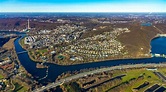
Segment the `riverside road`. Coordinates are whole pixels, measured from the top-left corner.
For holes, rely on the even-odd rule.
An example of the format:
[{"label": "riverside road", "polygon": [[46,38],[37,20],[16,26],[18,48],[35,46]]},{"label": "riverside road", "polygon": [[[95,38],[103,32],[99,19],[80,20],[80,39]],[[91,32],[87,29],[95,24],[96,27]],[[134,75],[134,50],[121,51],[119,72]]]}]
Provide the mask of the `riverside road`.
[{"label": "riverside road", "polygon": [[74,79],[77,79],[85,76],[92,75],[98,73],[109,71],[114,70],[124,69],[135,68],[141,68],[156,67],[166,67],[166,64],[164,63],[159,64],[155,64],[151,63],[152,64],[141,64],[127,65],[116,66],[105,68],[98,69],[87,72],[81,73],[68,77],[52,83],[42,87],[34,90],[33,92],[41,92],[48,89],[56,87],[63,84],[64,83],[66,83]]}]

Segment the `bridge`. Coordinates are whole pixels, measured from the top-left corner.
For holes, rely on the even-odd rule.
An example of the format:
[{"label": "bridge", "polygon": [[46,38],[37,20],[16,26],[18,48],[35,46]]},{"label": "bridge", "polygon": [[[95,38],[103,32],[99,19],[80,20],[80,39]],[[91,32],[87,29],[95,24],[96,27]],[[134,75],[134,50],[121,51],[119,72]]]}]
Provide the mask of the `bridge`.
[{"label": "bridge", "polygon": [[22,54],[27,52],[29,51],[20,51],[22,52],[17,52],[17,55]]},{"label": "bridge", "polygon": [[43,86],[40,88],[34,90],[31,92],[42,92],[48,89],[54,88],[60,85],[64,85],[63,84],[68,82],[74,79],[77,79],[85,76],[92,75],[98,73],[109,71],[119,69],[124,69],[137,68],[141,68],[156,67],[166,67],[166,64],[165,63],[157,64],[152,63],[148,64],[142,64],[128,65],[122,65],[116,66],[105,68],[103,68],[87,72],[80,73],[72,76],[68,77],[65,78],[52,83],[45,86]]}]

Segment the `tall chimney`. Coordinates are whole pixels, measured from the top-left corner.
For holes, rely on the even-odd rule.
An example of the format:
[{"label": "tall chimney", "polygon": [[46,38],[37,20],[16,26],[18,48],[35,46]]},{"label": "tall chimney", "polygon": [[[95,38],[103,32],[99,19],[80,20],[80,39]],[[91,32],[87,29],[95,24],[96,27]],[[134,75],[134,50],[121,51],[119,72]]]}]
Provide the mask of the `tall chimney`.
[{"label": "tall chimney", "polygon": [[29,20],[28,18],[28,29],[30,29]]}]

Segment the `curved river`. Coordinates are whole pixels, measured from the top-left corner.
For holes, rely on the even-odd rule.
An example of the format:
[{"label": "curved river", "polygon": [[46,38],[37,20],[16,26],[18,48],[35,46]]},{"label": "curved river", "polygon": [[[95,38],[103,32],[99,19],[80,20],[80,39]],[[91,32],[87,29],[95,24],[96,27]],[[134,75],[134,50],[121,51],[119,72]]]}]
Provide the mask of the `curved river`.
[{"label": "curved river", "polygon": [[[97,62],[91,63],[81,64],[65,66],[48,63],[44,63],[49,66],[48,71],[48,76],[45,78],[41,80],[39,80],[45,76],[46,76],[47,72],[46,73],[47,69],[46,68],[42,69],[36,68],[36,62],[33,61],[29,58],[28,53],[22,53],[24,54],[19,54],[18,57],[22,65],[34,78],[36,80],[43,84],[50,82],[54,82],[58,76],[59,75],[63,73],[63,72],[72,71],[88,68],[95,68],[104,66],[109,67],[107,66],[112,66],[124,64],[131,64],[148,63],[161,63],[166,61],[166,58],[157,57],[142,59],[128,59],[114,60],[110,60],[101,62]],[[151,41],[151,49],[152,53],[155,53],[166,54],[166,38],[162,37],[158,38],[156,38]],[[20,46],[19,41],[22,38],[19,38],[15,40],[14,44],[15,46],[16,52],[19,52],[26,51]]]}]

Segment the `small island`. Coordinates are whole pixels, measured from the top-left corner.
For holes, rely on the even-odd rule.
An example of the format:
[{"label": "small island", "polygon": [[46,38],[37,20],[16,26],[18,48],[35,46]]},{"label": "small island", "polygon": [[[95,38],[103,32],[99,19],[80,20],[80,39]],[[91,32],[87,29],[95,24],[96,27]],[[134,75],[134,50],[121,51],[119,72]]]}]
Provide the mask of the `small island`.
[{"label": "small island", "polygon": [[47,68],[47,66],[45,65],[42,64],[44,63],[37,63],[36,66],[36,68]]}]

